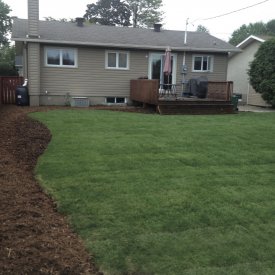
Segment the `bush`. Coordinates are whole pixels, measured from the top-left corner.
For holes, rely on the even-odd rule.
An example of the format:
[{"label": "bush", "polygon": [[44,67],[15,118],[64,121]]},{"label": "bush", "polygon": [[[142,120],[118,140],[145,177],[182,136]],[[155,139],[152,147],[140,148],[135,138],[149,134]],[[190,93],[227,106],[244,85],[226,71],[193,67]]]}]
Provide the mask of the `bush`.
[{"label": "bush", "polygon": [[255,90],[257,92],[261,94],[263,99],[268,103],[275,107],[275,37],[263,43],[259,48],[255,56],[254,60],[250,63],[250,67],[248,72],[250,83]]},{"label": "bush", "polygon": [[259,48],[255,55],[254,60],[250,63],[250,67],[248,71],[249,79],[250,83],[257,93],[260,93],[265,101],[275,107],[275,38],[267,41],[262,44]]},{"label": "bush", "polygon": [[15,48],[13,45],[12,47],[8,46],[2,46],[4,47],[0,47],[0,76],[18,76],[18,73],[15,67]]}]

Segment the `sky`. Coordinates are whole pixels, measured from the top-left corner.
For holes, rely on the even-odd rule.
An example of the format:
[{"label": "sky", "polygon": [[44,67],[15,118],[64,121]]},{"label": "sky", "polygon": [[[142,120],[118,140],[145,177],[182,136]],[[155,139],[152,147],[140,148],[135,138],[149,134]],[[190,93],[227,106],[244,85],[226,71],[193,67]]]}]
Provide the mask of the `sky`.
[{"label": "sky", "polygon": [[[172,30],[186,30],[186,22],[188,22],[187,27],[187,31],[195,31],[198,25],[203,25],[209,30],[212,35],[223,40],[228,41],[232,33],[242,25],[261,21],[265,23],[275,18],[275,0],[233,0],[229,1],[213,0],[163,0],[164,22],[164,28]],[[40,0],[40,20],[44,20],[45,17],[62,18],[71,18],[82,17],[85,13],[87,4],[96,3],[96,1],[86,0]],[[9,5],[12,10],[10,16],[16,16],[20,18],[27,18],[27,0],[1,0],[5,3]],[[224,16],[220,16],[228,13],[232,13]]]}]

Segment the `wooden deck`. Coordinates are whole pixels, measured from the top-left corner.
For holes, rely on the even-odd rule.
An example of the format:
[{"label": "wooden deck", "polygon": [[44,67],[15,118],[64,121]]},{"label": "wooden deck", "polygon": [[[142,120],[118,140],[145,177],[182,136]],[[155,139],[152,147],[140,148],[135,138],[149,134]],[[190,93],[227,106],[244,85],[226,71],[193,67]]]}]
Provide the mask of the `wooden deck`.
[{"label": "wooden deck", "polygon": [[179,87],[174,87],[172,94],[159,94],[159,81],[157,80],[137,79],[139,80],[131,80],[131,84],[130,99],[134,102],[138,102],[144,105],[153,105],[160,114],[229,114],[234,113],[234,107],[231,101],[233,90],[233,82],[208,82],[208,88],[207,97],[202,99],[195,97],[182,97],[181,92]]}]

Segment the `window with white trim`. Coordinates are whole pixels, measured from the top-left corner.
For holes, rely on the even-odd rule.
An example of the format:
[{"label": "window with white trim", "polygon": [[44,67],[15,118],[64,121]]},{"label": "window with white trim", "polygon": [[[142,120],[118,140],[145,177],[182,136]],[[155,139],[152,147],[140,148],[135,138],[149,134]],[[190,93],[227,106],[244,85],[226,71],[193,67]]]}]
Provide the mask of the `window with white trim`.
[{"label": "window with white trim", "polygon": [[209,72],[213,70],[213,56],[203,55],[194,55],[193,58],[193,65],[192,67],[194,72]]},{"label": "window with white trim", "polygon": [[77,67],[77,51],[76,49],[68,48],[61,48],[47,47],[49,48],[45,48],[45,64],[46,66],[59,67]]},{"label": "window with white trim", "polygon": [[109,104],[123,104],[127,103],[126,98],[122,97],[106,97],[106,103]]},{"label": "window with white trim", "polygon": [[129,54],[128,52],[114,51],[107,51],[106,54],[106,68],[109,69],[117,69],[128,70],[129,68]]}]

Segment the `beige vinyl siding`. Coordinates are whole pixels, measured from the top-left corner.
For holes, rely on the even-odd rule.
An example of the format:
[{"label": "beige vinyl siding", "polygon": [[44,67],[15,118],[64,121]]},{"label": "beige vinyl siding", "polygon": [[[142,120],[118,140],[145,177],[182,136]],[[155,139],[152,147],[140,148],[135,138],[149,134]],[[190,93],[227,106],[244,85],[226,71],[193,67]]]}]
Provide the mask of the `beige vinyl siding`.
[{"label": "beige vinyl siding", "polygon": [[32,95],[39,95],[40,93],[40,69],[39,71],[40,63],[40,45],[37,43],[28,43],[28,54],[27,52],[28,58],[28,69],[27,67],[28,72],[29,88],[29,94]]},{"label": "beige vinyl siding", "polygon": [[261,44],[262,43],[258,41],[254,41],[254,42],[250,44],[242,50],[242,52],[235,54],[229,59],[228,68],[227,80],[229,81],[233,81],[234,83],[233,88],[233,92],[237,93],[241,93],[243,98],[243,103],[247,103],[249,90],[250,90],[249,77],[247,71],[248,71],[250,62],[254,59],[254,56],[258,49]]},{"label": "beige vinyl siding", "polygon": [[128,97],[130,92],[130,80],[135,79],[141,76],[147,75],[148,65],[147,51],[129,51],[129,70],[107,69],[105,67],[105,57],[106,50],[98,48],[84,48],[77,48],[78,68],[47,67],[45,64],[44,55],[44,49],[41,53],[41,87],[42,95],[46,90],[49,95],[65,95],[68,91],[71,96],[89,96],[102,97],[111,96]]},{"label": "beige vinyl siding", "polygon": [[[183,76],[182,71],[182,70],[184,55],[183,53],[177,53],[177,69],[176,82],[177,86],[176,89],[178,94],[181,94],[183,88],[182,83],[183,81],[187,81],[192,78],[197,78],[201,76],[205,76],[210,81],[226,81],[227,69],[227,62],[228,58],[227,54],[205,54],[205,53],[202,55],[212,55],[214,60],[213,68],[213,72],[192,72],[192,59],[193,55],[198,55],[194,53],[186,53],[186,64],[188,68],[187,70],[187,74]],[[197,54],[200,55],[202,54]]]},{"label": "beige vinyl siding", "polygon": [[[199,76],[207,77],[209,81],[226,81],[227,69],[228,56],[227,54],[207,53],[195,53],[189,52],[191,53],[186,53],[186,62],[188,69],[186,77],[186,79],[194,78],[201,77]],[[213,71],[209,72],[193,72],[193,68],[192,59],[194,55],[208,55],[213,57]]]},{"label": "beige vinyl siding", "polygon": [[268,107],[272,106],[271,105],[265,102],[262,98],[260,93],[256,93],[256,92],[251,85],[249,85],[248,90],[248,97],[247,102],[248,100],[247,104],[257,106]]}]

